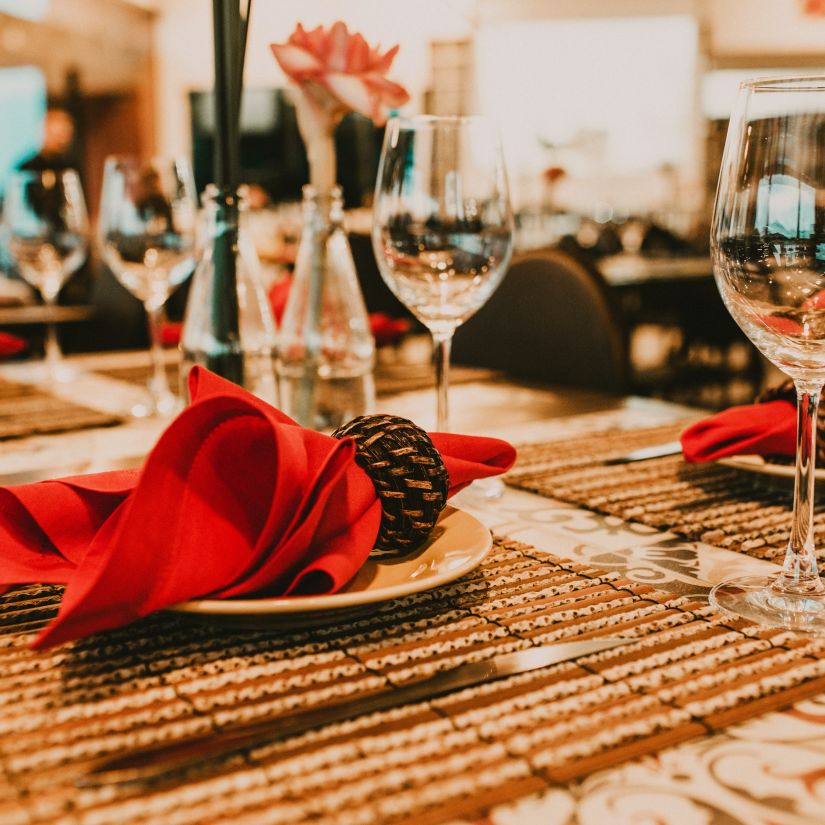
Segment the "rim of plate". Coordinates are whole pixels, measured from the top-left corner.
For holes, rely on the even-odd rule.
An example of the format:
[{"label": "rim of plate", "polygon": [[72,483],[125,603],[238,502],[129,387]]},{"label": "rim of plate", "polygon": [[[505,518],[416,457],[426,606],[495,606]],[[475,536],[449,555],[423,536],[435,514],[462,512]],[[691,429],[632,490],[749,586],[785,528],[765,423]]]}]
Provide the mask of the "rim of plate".
[{"label": "rim of plate", "polygon": [[[767,461],[760,455],[735,455],[716,460],[718,464],[745,471],[769,476],[785,478],[793,480],[795,476],[795,468],[793,464],[778,464]],[[815,468],[815,476],[817,480],[825,479],[825,468]]]},{"label": "rim of plate", "polygon": [[[280,597],[253,599],[194,599],[170,606],[166,610],[179,613],[212,615],[275,614],[292,615],[325,611],[330,612],[398,598],[439,587],[452,582],[475,569],[486,558],[493,546],[492,533],[480,520],[465,511],[448,506],[442,515],[460,518],[460,523],[446,528],[456,530],[465,529],[473,531],[474,537],[468,544],[479,543],[477,547],[462,564],[449,568],[439,575],[413,578],[397,584],[351,592],[341,592],[318,596]],[[421,552],[422,559],[441,540],[441,536]]]}]

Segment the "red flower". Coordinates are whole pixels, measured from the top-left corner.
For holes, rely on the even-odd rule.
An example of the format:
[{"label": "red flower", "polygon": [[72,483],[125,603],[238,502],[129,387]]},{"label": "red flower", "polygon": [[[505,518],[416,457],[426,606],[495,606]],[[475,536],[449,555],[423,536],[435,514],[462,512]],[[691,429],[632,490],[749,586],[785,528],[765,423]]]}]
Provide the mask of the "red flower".
[{"label": "red flower", "polygon": [[386,120],[388,110],[400,106],[409,100],[409,95],[403,87],[387,79],[386,75],[398,50],[397,45],[382,54],[379,47],[371,48],[360,33],[351,34],[344,22],[338,21],[328,31],[321,26],[306,32],[300,22],[285,44],[271,44],[274,56],[287,76],[311,94],[317,105],[331,113],[341,114],[350,110],[358,112],[381,124]]}]

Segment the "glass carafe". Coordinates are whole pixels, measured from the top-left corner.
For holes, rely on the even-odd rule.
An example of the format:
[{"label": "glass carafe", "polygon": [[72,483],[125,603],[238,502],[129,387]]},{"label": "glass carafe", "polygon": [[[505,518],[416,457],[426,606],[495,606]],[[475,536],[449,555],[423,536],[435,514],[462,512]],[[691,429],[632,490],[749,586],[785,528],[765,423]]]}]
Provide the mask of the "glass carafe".
[{"label": "glass carafe", "polygon": [[303,204],[304,224],[296,260],[295,271],[279,333],[279,370],[282,406],[285,412],[303,425],[320,430],[331,430],[373,409],[375,396],[373,377],[375,347],[348,240],[342,226],[343,209],[340,188],[336,187],[328,194],[320,194],[313,187],[305,186]]},{"label": "glass carafe", "polygon": [[191,291],[188,297],[181,339],[182,360],[181,382],[185,398],[188,373],[193,365],[199,364],[273,404],[278,403],[275,363],[277,340],[275,323],[262,283],[257,254],[239,219],[240,204],[237,193],[210,185],[204,194],[205,224],[202,256],[193,276]]}]

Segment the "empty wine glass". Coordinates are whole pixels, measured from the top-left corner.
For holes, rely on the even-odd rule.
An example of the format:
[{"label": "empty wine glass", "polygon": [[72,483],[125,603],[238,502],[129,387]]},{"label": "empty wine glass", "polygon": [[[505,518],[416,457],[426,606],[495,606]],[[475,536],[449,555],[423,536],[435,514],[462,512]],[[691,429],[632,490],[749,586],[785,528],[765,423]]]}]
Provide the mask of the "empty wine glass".
[{"label": "empty wine glass", "polygon": [[825,377],[825,148],[825,76],[750,80],[742,84],[728,130],[714,210],[711,239],[715,278],[724,303],[745,334],[773,363],[794,380],[799,398],[796,466],[792,524],[782,572],[776,576],[740,578],[717,585],[710,594],[713,605],[763,624],[818,633],[825,632],[825,587],[818,573],[814,539],[814,463],[817,408]]},{"label": "empty wine glass", "polygon": [[[6,226],[9,250],[23,278],[39,291],[47,308],[54,309],[62,285],[85,261],[88,248],[88,221],[81,183],[75,170],[15,171],[9,178],[3,212],[3,221]],[[63,361],[54,321],[48,320],[45,342],[45,361],[48,378],[57,381],[70,381],[76,372]]]},{"label": "empty wine glass", "polygon": [[99,228],[102,257],[119,281],[136,297],[143,302],[147,314],[152,362],[152,373],[148,384],[149,400],[134,406],[130,412],[137,417],[174,412],[181,404],[169,388],[161,337],[165,303],[172,291],[190,275],[194,268],[197,219],[197,204],[193,177],[188,161],[181,159],[157,159],[146,163],[130,157],[110,157],[105,161]]},{"label": "empty wine glass", "polygon": [[498,132],[490,121],[481,117],[443,117],[421,116],[408,119],[394,118],[387,124],[378,172],[374,204],[372,241],[381,275],[395,295],[427,326],[434,338],[437,398],[437,430],[448,431],[448,370],[453,331],[484,304],[504,276],[512,251],[513,223],[505,168]]}]

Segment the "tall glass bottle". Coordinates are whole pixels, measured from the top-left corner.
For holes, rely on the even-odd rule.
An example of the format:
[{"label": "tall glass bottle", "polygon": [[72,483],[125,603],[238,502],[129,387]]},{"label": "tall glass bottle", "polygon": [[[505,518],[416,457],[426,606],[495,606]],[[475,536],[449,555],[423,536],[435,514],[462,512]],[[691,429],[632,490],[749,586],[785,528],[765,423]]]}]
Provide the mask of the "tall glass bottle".
[{"label": "tall glass bottle", "polygon": [[342,226],[343,215],[341,191],[337,186],[328,194],[317,192],[312,186],[305,186],[303,192],[304,225],[298,250],[293,281],[281,323],[278,364],[282,406],[285,412],[303,425],[320,430],[331,430],[373,409],[375,398],[373,375],[375,347],[348,240]]},{"label": "tall glass bottle", "polygon": [[199,364],[273,404],[278,403],[275,363],[277,340],[276,329],[269,303],[263,287],[257,255],[239,220],[241,207],[235,190],[222,189],[210,184],[204,195],[205,227],[201,259],[195,271],[187,303],[181,339],[182,360],[181,380],[185,398],[188,374],[193,365]]}]

